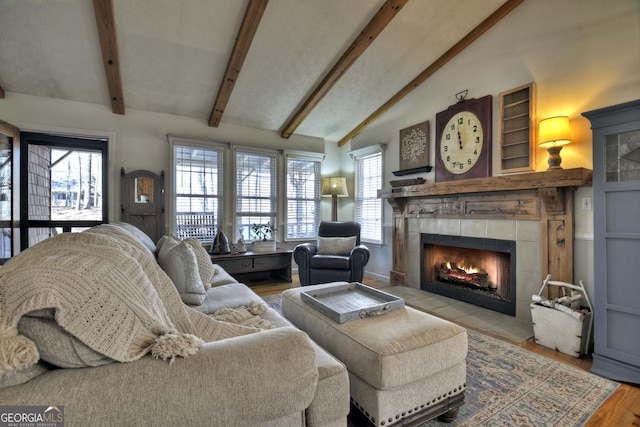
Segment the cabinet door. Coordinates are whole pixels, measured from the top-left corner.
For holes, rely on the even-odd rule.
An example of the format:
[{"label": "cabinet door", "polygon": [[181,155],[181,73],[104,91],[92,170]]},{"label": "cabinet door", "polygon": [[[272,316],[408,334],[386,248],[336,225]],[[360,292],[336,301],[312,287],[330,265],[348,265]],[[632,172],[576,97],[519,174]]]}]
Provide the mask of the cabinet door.
[{"label": "cabinet door", "polygon": [[640,328],[640,281],[638,277],[638,256],[640,252],[640,101],[636,101],[583,114],[592,122],[594,163],[593,174],[594,184],[594,257],[595,299],[593,372],[620,381],[640,383],[640,340],[637,335]]}]

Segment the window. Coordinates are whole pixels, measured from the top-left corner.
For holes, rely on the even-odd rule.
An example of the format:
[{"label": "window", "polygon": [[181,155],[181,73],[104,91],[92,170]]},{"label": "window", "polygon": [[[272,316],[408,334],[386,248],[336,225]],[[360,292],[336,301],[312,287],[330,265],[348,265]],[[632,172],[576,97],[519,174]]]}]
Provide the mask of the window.
[{"label": "window", "polygon": [[277,180],[277,158],[275,153],[266,153],[236,149],[236,229],[240,237],[247,240],[255,240],[251,232],[252,224],[276,224],[277,204],[276,194]]},{"label": "window", "polygon": [[13,254],[13,249],[14,237],[12,203],[13,191],[13,137],[6,134],[0,129],[0,264],[4,264]]},{"label": "window", "polygon": [[287,214],[285,239],[289,240],[302,239],[312,239],[316,237],[320,219],[321,166],[321,159],[288,154],[286,162],[286,191],[287,195],[286,210]]},{"label": "window", "polygon": [[222,223],[222,192],[223,184],[222,169],[224,154],[224,147],[214,146],[193,145],[186,142],[173,142],[172,146],[173,166],[173,216],[174,220],[173,231],[179,238],[193,237],[204,243],[211,243],[215,234],[216,227]]},{"label": "window", "polygon": [[[253,224],[270,224],[276,229],[278,224],[286,224],[277,234],[285,240],[314,239],[320,219],[321,162],[325,154],[292,150],[280,151],[240,146],[179,136],[169,135],[172,168],[169,189],[169,217],[174,218],[169,230],[179,238],[194,237],[204,244],[210,244],[217,231],[222,229],[232,243],[240,238],[250,243],[257,238],[252,231]],[[274,232],[270,238],[277,238]]]},{"label": "window", "polygon": [[25,249],[57,233],[81,231],[85,229],[108,221],[108,149],[107,139],[94,139],[42,134],[25,132],[21,134],[21,152],[27,154],[20,157],[20,180],[28,184],[20,187],[21,249]]},{"label": "window", "polygon": [[361,224],[361,241],[369,243],[382,244],[382,225],[383,209],[382,200],[378,198],[377,191],[382,188],[383,170],[383,159],[382,146],[378,145],[364,150],[359,150],[349,153],[354,157],[355,163],[355,220]]}]

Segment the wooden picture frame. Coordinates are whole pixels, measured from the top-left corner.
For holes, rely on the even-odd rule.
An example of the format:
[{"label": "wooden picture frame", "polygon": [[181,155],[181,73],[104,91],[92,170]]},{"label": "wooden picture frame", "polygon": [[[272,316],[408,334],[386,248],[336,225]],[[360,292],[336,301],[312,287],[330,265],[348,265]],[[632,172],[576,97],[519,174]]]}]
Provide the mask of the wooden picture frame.
[{"label": "wooden picture frame", "polygon": [[429,120],[421,123],[399,130],[399,162],[401,171],[410,170],[414,170],[428,167],[429,161]]}]

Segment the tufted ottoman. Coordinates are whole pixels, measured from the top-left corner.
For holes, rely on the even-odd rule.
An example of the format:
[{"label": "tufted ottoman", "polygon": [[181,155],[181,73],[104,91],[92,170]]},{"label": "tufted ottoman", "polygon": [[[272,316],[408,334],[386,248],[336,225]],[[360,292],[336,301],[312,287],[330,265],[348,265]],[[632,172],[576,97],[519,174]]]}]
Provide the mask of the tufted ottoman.
[{"label": "tufted ottoman", "polygon": [[467,334],[465,329],[452,323],[407,307],[376,317],[355,320],[340,324],[332,320],[301,300],[300,293],[346,282],[336,282],[290,289],[282,294],[282,311],[284,316],[347,366],[349,374],[351,401],[375,426],[406,425],[415,425],[437,416],[444,422],[453,421],[457,415],[458,409],[464,402],[466,376]]}]

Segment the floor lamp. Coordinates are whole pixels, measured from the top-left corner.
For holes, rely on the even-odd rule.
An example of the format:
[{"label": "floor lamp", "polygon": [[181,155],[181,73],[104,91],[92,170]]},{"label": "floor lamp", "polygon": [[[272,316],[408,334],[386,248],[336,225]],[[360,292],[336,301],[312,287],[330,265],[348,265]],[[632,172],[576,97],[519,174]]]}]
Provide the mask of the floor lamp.
[{"label": "floor lamp", "polygon": [[346,182],[346,178],[342,177],[329,177],[323,178],[322,185],[322,191],[321,193],[323,197],[332,196],[332,214],[331,221],[337,221],[337,197],[347,197],[348,195],[347,187]]}]

